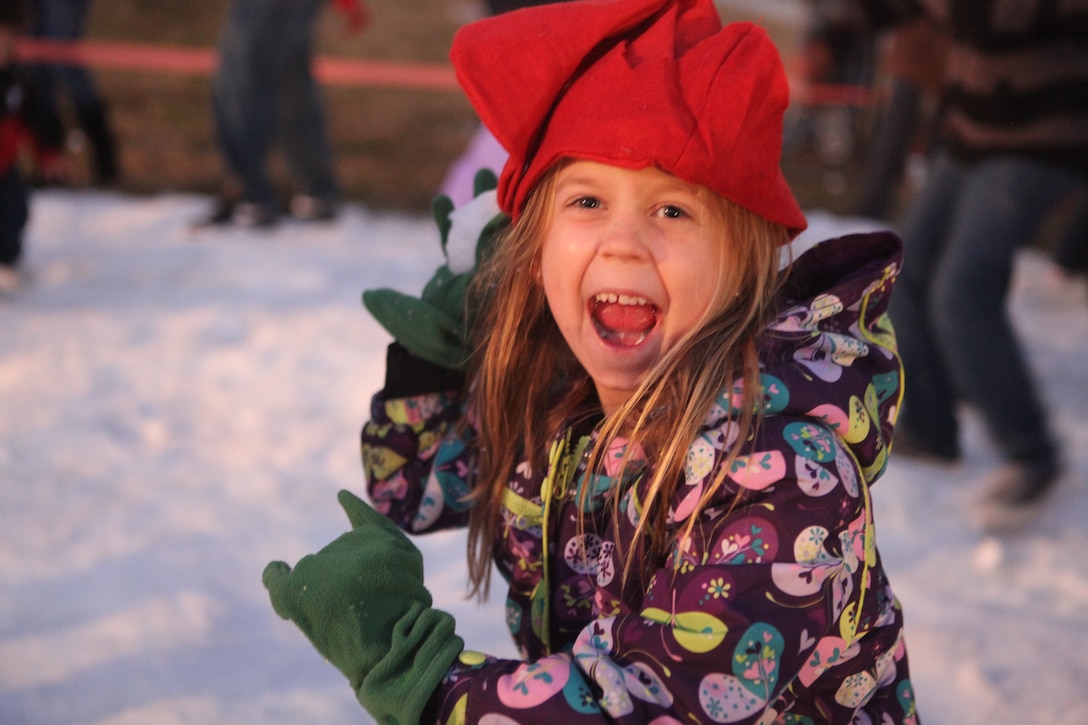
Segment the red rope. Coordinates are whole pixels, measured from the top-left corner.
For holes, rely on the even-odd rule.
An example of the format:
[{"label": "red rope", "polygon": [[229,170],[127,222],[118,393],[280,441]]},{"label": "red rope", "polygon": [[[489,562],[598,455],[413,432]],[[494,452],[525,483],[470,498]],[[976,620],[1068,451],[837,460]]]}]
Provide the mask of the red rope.
[{"label": "red rope", "polygon": [[[23,37],[16,44],[16,57],[25,62],[78,64],[111,69],[208,75],[214,71],[217,59],[215,51],[210,49],[99,41],[68,43]],[[319,56],[315,59],[314,72],[319,81],[332,85],[389,87],[393,88],[455,91],[459,89],[453,70],[447,65],[380,61]],[[841,105],[864,106],[874,102],[874,94],[870,88],[858,85],[806,84],[793,90],[793,103],[800,105]]]},{"label": "red rope", "polygon": [[[74,64],[113,69],[207,75],[214,71],[217,59],[215,51],[208,49],[112,42],[88,41],[69,43],[21,37],[16,44],[16,57],[23,62]],[[452,69],[448,66],[323,57],[315,58],[314,73],[321,82],[336,85],[376,86],[451,91],[459,89]]]}]

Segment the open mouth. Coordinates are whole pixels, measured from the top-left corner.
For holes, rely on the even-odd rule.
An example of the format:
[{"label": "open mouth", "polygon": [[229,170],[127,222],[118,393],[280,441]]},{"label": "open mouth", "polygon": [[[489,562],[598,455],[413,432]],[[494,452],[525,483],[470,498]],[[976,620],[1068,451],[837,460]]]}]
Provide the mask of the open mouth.
[{"label": "open mouth", "polygon": [[602,341],[619,346],[636,346],[645,340],[657,323],[658,307],[642,297],[613,293],[599,293],[591,300],[590,313],[596,330]]}]

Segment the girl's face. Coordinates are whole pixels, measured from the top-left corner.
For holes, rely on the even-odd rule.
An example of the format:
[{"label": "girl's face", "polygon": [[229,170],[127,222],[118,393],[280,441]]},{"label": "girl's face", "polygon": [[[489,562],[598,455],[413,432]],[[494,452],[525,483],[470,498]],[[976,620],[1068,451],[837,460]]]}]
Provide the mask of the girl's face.
[{"label": "girl's face", "polygon": [[722,309],[730,293],[723,285],[723,272],[729,240],[709,192],[652,167],[635,171],[589,161],[573,161],[558,172],[551,216],[541,248],[541,279],[552,315],[573,353],[592,378],[606,414],[613,412],[632,394],[649,371],[676,343]]}]

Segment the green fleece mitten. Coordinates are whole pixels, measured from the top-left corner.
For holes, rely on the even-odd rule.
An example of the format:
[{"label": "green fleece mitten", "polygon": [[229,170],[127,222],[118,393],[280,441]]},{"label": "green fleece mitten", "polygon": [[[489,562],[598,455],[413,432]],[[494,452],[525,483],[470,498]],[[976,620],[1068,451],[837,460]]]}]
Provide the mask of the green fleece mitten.
[{"label": "green fleece mitten", "polygon": [[362,296],[365,307],[391,335],[414,355],[442,367],[453,370],[463,370],[470,356],[469,342],[474,313],[466,303],[467,291],[476,268],[485,257],[496,234],[508,221],[498,208],[494,192],[497,183],[493,172],[484,170],[476,175],[473,200],[455,211],[449,197],[439,195],[432,204],[432,212],[440,232],[441,246],[447,263],[439,267],[418,298],[387,288],[365,291]]},{"label": "green fleece mitten", "polygon": [[415,725],[441,680],[463,648],[463,641],[455,633],[453,616],[432,608],[432,597],[424,586],[422,554],[392,522],[346,490],[337,494],[353,528],[316,553],[302,558],[293,570],[282,561],[271,562],[264,570],[263,581],[277,615],[294,622],[322,655],[347,677],[361,704],[382,725]]}]

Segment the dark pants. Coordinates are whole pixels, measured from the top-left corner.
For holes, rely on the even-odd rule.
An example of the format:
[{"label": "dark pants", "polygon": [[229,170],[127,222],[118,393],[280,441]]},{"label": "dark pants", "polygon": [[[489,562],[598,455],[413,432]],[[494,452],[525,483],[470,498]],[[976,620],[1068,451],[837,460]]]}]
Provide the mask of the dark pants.
[{"label": "dark pants", "polygon": [[[38,88],[45,122],[52,124],[59,138],[61,125],[57,97],[62,88],[67,92],[77,123],[83,130],[91,147],[93,168],[96,180],[101,183],[109,183],[115,180],[119,172],[115,137],[107,117],[106,105],[102,98],[91,74],[84,65],[49,64],[33,67],[33,81]],[[91,1],[87,0],[34,0],[31,4],[33,12],[32,34],[43,39],[59,41],[78,41],[84,37]]]},{"label": "dark pants", "polygon": [[927,183],[909,209],[903,222],[904,266],[890,308],[905,372],[903,409],[898,425],[923,447],[948,454],[956,452],[959,429],[955,408],[961,399],[978,408],[992,438],[1007,459],[1025,463],[1048,463],[1056,461],[1056,444],[1048,428],[1045,410],[1005,306],[1017,251],[1031,244],[1047,215],[1088,180],[1071,169],[1013,156],[996,157],[973,165],[960,164],[945,155],[938,155]]},{"label": "dark pants", "polygon": [[[90,0],[35,0],[31,3],[33,10],[33,35],[46,39],[61,41],[77,41],[84,37]],[[98,91],[86,67],[78,64],[72,65],[47,65],[48,75],[43,81],[51,91],[57,83],[66,86],[76,109],[99,104]],[[55,103],[53,93],[43,93],[51,105]]]},{"label": "dark pants", "polygon": [[241,185],[245,200],[267,206],[276,204],[275,193],[266,168],[273,142],[280,141],[288,169],[301,192],[325,200],[333,200],[337,192],[332,170],[331,151],[322,99],[311,71],[313,26],[326,0],[232,0],[219,42],[219,62],[213,85],[213,117],[219,146],[229,171]]},{"label": "dark pants", "polygon": [[903,175],[905,162],[918,125],[922,97],[919,87],[903,79],[895,79],[890,100],[883,112],[869,151],[859,189],[859,197],[855,214],[874,219],[888,219],[893,205],[894,196]]},{"label": "dark pants", "polygon": [[11,167],[0,174],[0,265],[12,267],[19,262],[23,250],[22,237],[28,218],[28,187],[15,167]]},{"label": "dark pants", "polygon": [[1088,275],[1088,192],[1080,194],[1072,214],[1067,221],[1066,226],[1054,249],[1054,259],[1057,265],[1070,274]]}]

